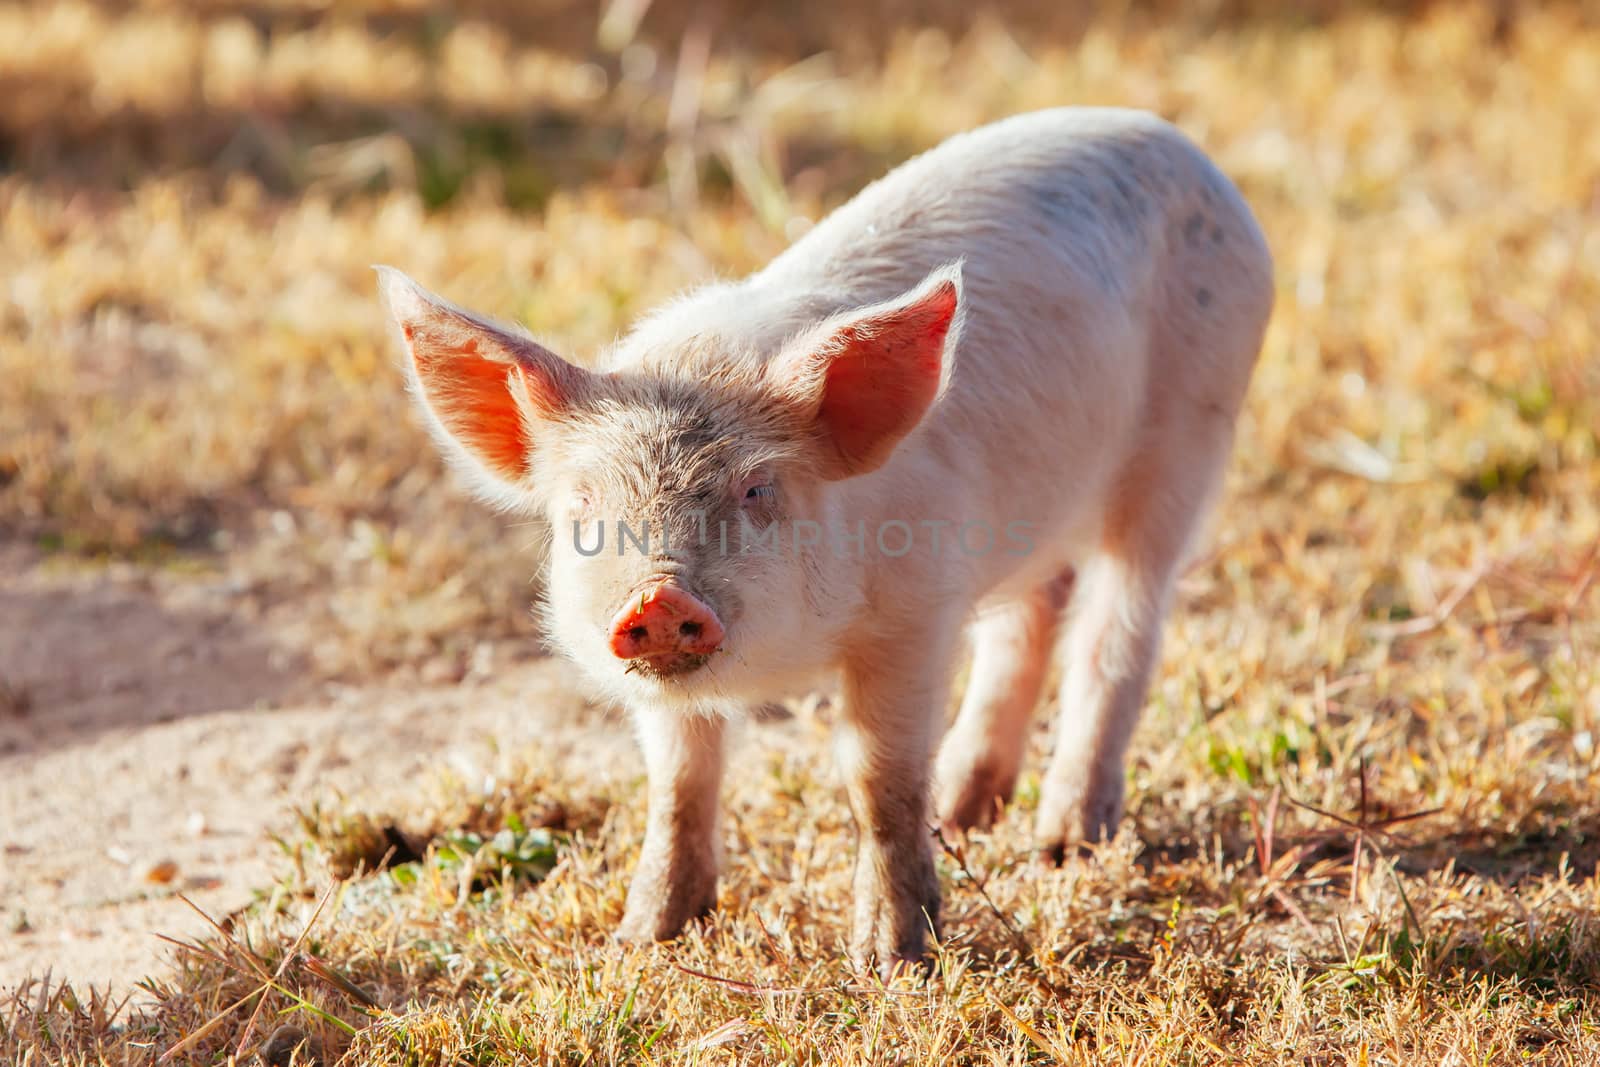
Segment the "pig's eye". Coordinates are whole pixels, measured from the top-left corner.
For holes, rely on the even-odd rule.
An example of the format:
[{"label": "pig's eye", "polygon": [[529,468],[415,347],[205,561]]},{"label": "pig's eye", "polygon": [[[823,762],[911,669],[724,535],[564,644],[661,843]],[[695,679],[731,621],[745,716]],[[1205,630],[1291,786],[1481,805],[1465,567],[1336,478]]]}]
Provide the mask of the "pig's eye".
[{"label": "pig's eye", "polygon": [[752,475],[744,480],[740,487],[739,498],[747,505],[753,505],[767,502],[776,498],[776,488],[762,475]]}]

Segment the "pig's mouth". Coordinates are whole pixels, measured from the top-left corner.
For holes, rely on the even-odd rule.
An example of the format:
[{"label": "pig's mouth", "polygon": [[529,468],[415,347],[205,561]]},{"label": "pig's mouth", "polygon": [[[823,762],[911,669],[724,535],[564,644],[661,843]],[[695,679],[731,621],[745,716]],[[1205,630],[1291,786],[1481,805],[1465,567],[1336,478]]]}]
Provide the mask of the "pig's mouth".
[{"label": "pig's mouth", "polygon": [[702,668],[711,658],[709,653],[695,653],[676,652],[649,656],[643,656],[628,660],[624,674],[639,674],[645,677],[660,680],[666,680],[685,676]]}]

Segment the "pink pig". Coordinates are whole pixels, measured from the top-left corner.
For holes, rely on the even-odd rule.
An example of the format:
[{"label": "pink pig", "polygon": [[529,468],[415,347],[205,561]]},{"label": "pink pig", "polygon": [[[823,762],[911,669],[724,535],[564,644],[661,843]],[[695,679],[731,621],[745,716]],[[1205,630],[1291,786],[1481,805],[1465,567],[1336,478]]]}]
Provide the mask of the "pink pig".
[{"label": "pink pig", "polygon": [[[921,958],[940,905],[927,816],[956,831],[988,823],[1014,790],[1026,734],[1061,627],[1066,629],[1058,727],[1036,821],[1037,842],[1050,852],[1113,835],[1123,810],[1125,752],[1147,691],[1177,570],[1223,472],[1273,299],[1272,264],[1262,234],[1236,188],[1174,127],[1146,113],[1107,109],[1058,109],[1025,114],[954,137],[875,182],[752,277],[701,287],[649,316],[587,371],[525,335],[442,301],[390,268],[380,268],[383,290],[407,354],[412,388],[440,445],[490,502],[548,518],[553,538],[544,620],[554,643],[634,718],[648,774],[648,829],[619,936],[668,939],[716,904],[719,790],[726,719],[778,693],[837,683],[842,701],[838,751],[859,833],[851,955],[884,971]],[[958,715],[934,758],[964,631],[975,657]]]}]

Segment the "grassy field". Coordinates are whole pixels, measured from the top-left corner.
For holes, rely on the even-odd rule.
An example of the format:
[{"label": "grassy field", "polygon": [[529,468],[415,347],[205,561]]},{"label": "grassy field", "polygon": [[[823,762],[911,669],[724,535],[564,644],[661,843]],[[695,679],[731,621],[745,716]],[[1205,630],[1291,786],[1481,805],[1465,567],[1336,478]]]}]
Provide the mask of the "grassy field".
[{"label": "grassy field", "polygon": [[[467,2],[450,14],[402,2],[0,3],[0,536],[44,546],[51,565],[90,570],[106,562],[237,576],[319,677],[355,682],[465,658],[480,639],[529,642],[533,534],[464,502],[411,414],[383,330],[369,263],[392,263],[457,301],[521,321],[581,355],[686,283],[755,268],[871,177],[950,133],[1015,111],[1067,102],[1156,109],[1208,148],[1258,211],[1277,258],[1278,303],[1209,552],[1187,576],[1130,769],[1130,815],[1118,841],[1058,871],[1034,866],[1021,816],[944,852],[947,925],[933,980],[881,988],[841,963],[853,828],[829,766],[823,716],[796,726],[816,743],[776,750],[731,777],[721,911],[680,943],[634,952],[609,945],[642,829],[641,791],[577,781],[530,753],[524,781],[487,799],[443,778],[405,811],[365,812],[307,804],[303,839],[288,841],[281,881],[117,1013],[117,997],[35,983],[0,1005],[0,1063],[241,1063],[276,1031],[269,1063],[302,1027],[324,1064],[700,1063],[1582,1064],[1600,1061],[1600,12],[1553,5],[1314,6],[1291,18],[1269,4],[1117,4],[1080,19],[1042,3],[863,13],[838,0],[790,12],[727,1],[714,14],[680,0],[641,4]],[[387,819],[422,828],[416,861],[371,874]],[[1049,742],[1042,715],[1030,768]]]}]

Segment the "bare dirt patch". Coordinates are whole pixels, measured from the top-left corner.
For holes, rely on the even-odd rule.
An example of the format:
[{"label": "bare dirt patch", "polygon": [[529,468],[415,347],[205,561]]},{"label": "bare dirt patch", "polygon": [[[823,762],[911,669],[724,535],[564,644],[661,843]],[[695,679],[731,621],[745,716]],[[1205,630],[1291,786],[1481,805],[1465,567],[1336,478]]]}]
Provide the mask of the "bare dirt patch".
[{"label": "bare dirt patch", "polygon": [[181,937],[202,933],[206,923],[177,896],[181,892],[218,918],[249,903],[286,863],[273,835],[294,836],[296,808],[338,794],[372,803],[399,802],[442,765],[471,782],[502,772],[504,754],[536,746],[580,772],[630,773],[626,728],[587,704],[557,664],[539,659],[442,685],[328,685],[308,681],[301,658],[230,605],[239,594],[222,579],[168,579],[116,568],[54,573],[25,551],[11,547],[2,555],[9,576],[0,594],[0,679],[5,683],[0,733],[0,988],[51,972],[54,978],[124,989],[159,968],[168,952],[155,933]]}]

